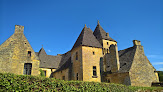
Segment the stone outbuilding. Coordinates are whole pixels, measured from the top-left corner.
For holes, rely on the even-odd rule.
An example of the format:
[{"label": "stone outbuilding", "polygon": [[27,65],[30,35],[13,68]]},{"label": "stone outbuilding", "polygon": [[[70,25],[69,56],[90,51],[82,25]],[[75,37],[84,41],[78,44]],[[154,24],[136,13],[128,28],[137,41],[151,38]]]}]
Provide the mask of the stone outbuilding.
[{"label": "stone outbuilding", "polygon": [[24,26],[15,25],[15,31],[13,35],[8,38],[5,42],[0,45],[0,72],[8,72],[17,74],[35,75],[39,75],[39,66],[40,62],[39,59],[32,48],[25,36],[23,32],[24,32]]}]

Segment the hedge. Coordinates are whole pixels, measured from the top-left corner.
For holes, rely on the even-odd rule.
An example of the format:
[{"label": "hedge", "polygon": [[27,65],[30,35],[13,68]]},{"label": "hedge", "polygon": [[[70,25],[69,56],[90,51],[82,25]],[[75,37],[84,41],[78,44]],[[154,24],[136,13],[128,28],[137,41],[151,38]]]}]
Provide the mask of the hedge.
[{"label": "hedge", "polygon": [[20,75],[13,74],[9,73],[0,73],[0,92],[6,92],[25,91],[25,92],[27,91],[52,92],[63,92],[61,91],[68,92],[103,92],[134,92],[138,90],[159,90],[163,89],[163,88],[149,87],[135,87],[127,86],[119,84],[107,83],[92,82],[74,81],[66,81],[53,78],[47,78],[38,76]]}]

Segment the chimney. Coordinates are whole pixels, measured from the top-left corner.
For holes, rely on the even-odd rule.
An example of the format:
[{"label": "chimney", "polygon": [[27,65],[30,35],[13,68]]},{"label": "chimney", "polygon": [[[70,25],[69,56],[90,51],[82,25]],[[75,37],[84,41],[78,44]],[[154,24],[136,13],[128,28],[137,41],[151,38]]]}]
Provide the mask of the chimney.
[{"label": "chimney", "polygon": [[109,33],[106,33],[106,36],[109,37]]},{"label": "chimney", "polygon": [[119,59],[118,50],[118,49],[116,45],[111,45],[109,49],[110,53],[110,62],[109,60],[111,68],[111,72],[118,72],[120,67]]},{"label": "chimney", "polygon": [[24,31],[24,26],[19,25],[15,25],[15,33],[23,33]]},{"label": "chimney", "polygon": [[137,40],[133,40],[133,44],[134,46],[141,45],[141,41]]}]

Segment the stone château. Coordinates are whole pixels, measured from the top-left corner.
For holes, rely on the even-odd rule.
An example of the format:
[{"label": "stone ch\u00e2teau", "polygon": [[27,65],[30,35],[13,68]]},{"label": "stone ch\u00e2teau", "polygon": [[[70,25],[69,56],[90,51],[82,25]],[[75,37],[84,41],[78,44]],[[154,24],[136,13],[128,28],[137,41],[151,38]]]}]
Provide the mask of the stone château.
[{"label": "stone ch\u00e2teau", "polygon": [[18,74],[35,75],[39,75],[39,69],[42,69],[47,77],[53,77],[58,79],[69,80],[89,81],[117,83],[122,84],[134,86],[151,86],[152,82],[157,82],[159,81],[157,72],[145,55],[143,47],[139,40],[133,40],[133,46],[123,50],[118,51],[117,45],[117,41],[111,38],[107,32],[103,30],[98,20],[97,26],[94,31],[93,31],[85,25],[76,41],[71,50],[63,54],[59,54],[55,56],[51,55],[47,55],[43,47],[41,48],[39,52],[34,52],[34,51],[28,41],[24,35],[23,30],[24,32],[24,26],[15,25],[15,33],[10,37],[6,41],[0,45],[0,72],[8,72]]}]

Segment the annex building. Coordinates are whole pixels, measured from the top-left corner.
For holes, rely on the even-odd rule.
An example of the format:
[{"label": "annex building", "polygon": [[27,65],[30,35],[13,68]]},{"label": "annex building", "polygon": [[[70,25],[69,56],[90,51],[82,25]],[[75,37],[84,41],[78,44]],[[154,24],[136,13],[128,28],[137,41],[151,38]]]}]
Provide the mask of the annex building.
[{"label": "annex building", "polygon": [[133,40],[133,46],[122,50],[118,51],[117,45],[117,41],[111,38],[107,32],[103,29],[98,21],[97,25],[94,31],[93,31],[85,25],[76,41],[71,50],[63,54],[59,54],[55,56],[51,55],[47,55],[43,47],[41,48],[39,52],[34,52],[26,37],[25,37],[23,32],[24,30],[24,26],[15,25],[15,33],[10,37],[6,41],[0,45],[0,72],[8,72],[17,74],[36,75],[40,75],[39,69],[42,69],[47,77],[53,77],[58,79],[67,80],[91,81],[98,82],[105,82],[116,83],[134,86],[151,86],[152,82],[159,82],[158,75],[156,69],[152,65],[145,55],[143,47],[140,41],[136,40]]}]

